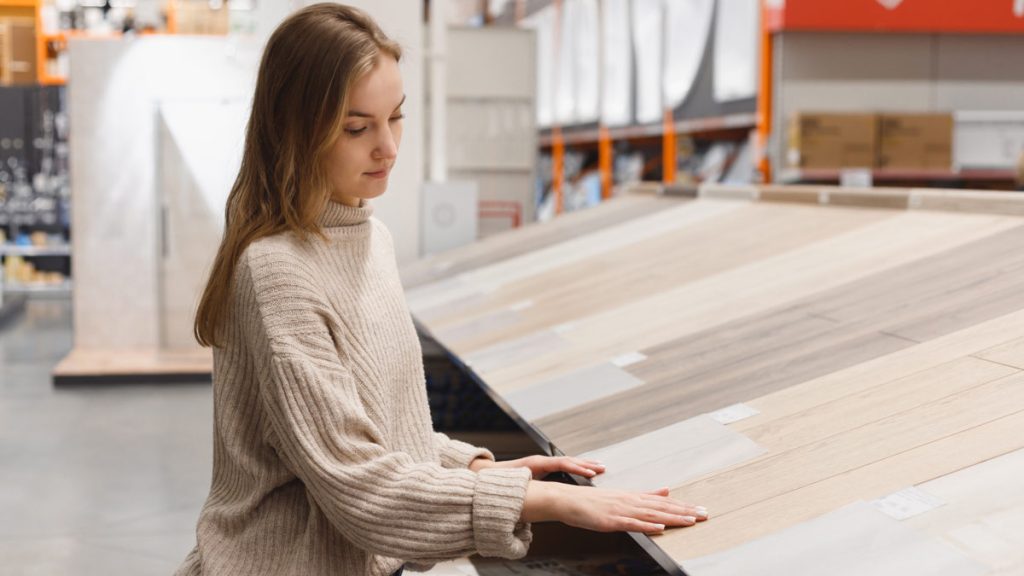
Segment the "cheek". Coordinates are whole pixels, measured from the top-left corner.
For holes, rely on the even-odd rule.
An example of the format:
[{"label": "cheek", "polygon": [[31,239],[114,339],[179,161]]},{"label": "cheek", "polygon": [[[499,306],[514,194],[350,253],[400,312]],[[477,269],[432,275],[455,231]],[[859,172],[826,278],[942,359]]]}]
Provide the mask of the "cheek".
[{"label": "cheek", "polygon": [[335,163],[335,173],[344,178],[351,178],[353,174],[359,172],[360,163],[359,158],[362,153],[362,144],[354,139],[335,148],[335,152],[332,159]]}]

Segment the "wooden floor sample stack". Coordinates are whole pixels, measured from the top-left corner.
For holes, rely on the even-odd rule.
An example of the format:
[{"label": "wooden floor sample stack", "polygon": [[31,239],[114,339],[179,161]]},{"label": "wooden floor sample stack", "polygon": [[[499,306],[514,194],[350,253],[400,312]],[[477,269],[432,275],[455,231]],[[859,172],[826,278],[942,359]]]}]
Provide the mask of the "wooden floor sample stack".
[{"label": "wooden floor sample stack", "polygon": [[[824,188],[704,188],[696,199],[635,195],[426,260],[404,271],[410,307],[422,327],[469,366],[501,403],[564,454],[600,456],[610,471],[594,484],[629,488],[671,486],[674,496],[709,507],[713,520],[654,538],[656,557],[695,576],[740,573],[757,565],[759,574],[795,573],[794,562],[841,562],[850,573],[1024,574],[1024,492],[1015,481],[1024,475],[1024,198],[1017,195],[894,189],[862,192]],[[865,526],[890,536],[900,545],[865,542]],[[929,555],[931,563],[907,564],[909,550]],[[1016,496],[999,499],[983,491],[1009,488]]]}]

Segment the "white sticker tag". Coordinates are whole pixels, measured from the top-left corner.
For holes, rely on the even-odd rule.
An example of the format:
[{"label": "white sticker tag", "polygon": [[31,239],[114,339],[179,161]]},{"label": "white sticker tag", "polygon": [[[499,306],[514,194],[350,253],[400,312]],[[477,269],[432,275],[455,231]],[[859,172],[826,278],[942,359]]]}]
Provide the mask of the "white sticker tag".
[{"label": "white sticker tag", "polygon": [[639,352],[631,352],[616,357],[611,360],[612,364],[619,368],[623,368],[643,361],[647,359],[647,356]]},{"label": "white sticker tag", "polygon": [[722,424],[729,424],[760,414],[758,410],[741,403],[738,403],[708,414],[712,419]]},{"label": "white sticker tag", "polygon": [[571,331],[575,329],[576,325],[574,322],[568,322],[553,327],[552,330],[555,334],[561,335]]},{"label": "white sticker tag", "polygon": [[872,501],[872,505],[880,511],[897,520],[904,520],[929,511],[945,504],[941,499],[915,487],[909,487],[876,500]]},{"label": "white sticker tag", "polygon": [[528,309],[534,305],[534,301],[529,299],[514,304],[508,307],[510,311],[519,312]]}]

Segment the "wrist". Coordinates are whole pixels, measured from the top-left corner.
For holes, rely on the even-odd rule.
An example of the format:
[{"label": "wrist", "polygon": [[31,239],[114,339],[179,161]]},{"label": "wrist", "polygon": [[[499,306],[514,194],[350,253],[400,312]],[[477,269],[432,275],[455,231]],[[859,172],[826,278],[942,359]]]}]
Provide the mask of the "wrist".
[{"label": "wrist", "polygon": [[570,496],[567,492],[573,487],[554,482],[530,480],[527,490],[521,520],[527,522],[564,521],[564,508]]},{"label": "wrist", "polygon": [[469,470],[475,472],[491,467],[494,463],[494,461],[488,458],[482,457],[476,457],[469,465]]}]

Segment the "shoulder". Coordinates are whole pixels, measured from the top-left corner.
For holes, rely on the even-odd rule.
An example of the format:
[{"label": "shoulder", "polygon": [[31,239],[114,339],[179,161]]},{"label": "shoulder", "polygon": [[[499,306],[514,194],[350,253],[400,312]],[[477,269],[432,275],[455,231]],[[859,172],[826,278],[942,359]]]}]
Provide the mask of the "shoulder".
[{"label": "shoulder", "polygon": [[318,293],[314,263],[309,248],[291,234],[280,234],[254,241],[242,252],[237,265],[238,276],[251,287],[259,301],[263,302],[272,299],[293,296],[298,294],[309,295]]}]

